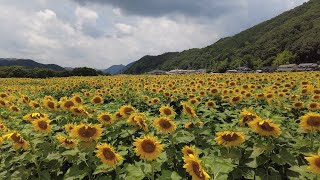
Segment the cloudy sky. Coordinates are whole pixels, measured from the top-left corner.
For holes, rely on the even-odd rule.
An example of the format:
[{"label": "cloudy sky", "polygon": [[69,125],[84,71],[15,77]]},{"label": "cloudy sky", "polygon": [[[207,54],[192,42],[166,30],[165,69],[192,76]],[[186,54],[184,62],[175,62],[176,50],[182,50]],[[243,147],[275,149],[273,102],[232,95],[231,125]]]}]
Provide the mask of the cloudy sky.
[{"label": "cloudy sky", "polygon": [[232,35],[263,21],[271,18],[285,11],[300,5],[308,0],[175,0],[0,0],[0,57],[23,58],[30,58],[42,63],[54,63],[66,67],[77,67],[84,66],[103,69],[116,64],[127,64],[146,55],[156,55],[170,51],[181,51],[186,49],[203,47],[213,43],[223,37]]}]

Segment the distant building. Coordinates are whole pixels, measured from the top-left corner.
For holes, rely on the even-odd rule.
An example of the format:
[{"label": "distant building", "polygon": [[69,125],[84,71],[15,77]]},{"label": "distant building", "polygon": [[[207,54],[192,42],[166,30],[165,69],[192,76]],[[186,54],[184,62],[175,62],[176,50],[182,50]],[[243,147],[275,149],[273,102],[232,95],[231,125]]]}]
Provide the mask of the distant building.
[{"label": "distant building", "polygon": [[288,64],[286,65],[281,65],[277,68],[277,72],[293,72],[297,71],[298,67],[298,65],[296,64]]},{"label": "distant building", "polygon": [[226,73],[238,73],[238,71],[234,69],[230,70],[227,70]]},{"label": "distant building", "polygon": [[277,67],[275,66],[264,66],[266,67],[262,67],[261,69],[263,72],[267,72],[271,73],[277,71]]},{"label": "distant building", "polygon": [[301,63],[303,64],[299,64],[298,67],[297,71],[313,71],[318,70],[318,65],[315,63]]},{"label": "distant building", "polygon": [[237,70],[237,72],[243,73],[247,73],[252,71],[253,70],[247,67],[239,67],[235,70]]},{"label": "distant building", "polygon": [[149,74],[158,75],[165,74],[168,72],[161,70],[154,70],[147,73]]}]

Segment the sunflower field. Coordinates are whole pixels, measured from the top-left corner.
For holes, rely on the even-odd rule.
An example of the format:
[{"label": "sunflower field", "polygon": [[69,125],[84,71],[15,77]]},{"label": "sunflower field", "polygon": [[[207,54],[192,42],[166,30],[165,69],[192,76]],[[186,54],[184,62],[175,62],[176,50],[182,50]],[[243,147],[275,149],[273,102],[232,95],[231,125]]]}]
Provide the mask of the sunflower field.
[{"label": "sunflower field", "polygon": [[320,179],[320,72],[298,72],[294,73],[250,74],[203,74],[181,75],[122,75],[107,77],[79,77],[36,79],[0,79],[0,179],[54,179],[153,180],[183,180],[187,179],[200,180],[252,179],[261,180],[300,179],[316,180]]}]

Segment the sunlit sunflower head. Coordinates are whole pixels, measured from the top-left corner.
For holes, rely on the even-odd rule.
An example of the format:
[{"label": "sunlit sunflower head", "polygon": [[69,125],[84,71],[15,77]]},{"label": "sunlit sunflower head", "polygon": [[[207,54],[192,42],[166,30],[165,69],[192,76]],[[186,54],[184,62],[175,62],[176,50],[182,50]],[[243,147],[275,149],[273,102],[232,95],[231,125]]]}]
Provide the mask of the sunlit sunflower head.
[{"label": "sunlit sunflower head", "polygon": [[8,130],[7,126],[0,121],[0,133],[3,133],[8,131]]},{"label": "sunlit sunflower head", "polygon": [[8,105],[8,101],[5,100],[0,98],[0,107],[6,107]]},{"label": "sunlit sunflower head", "polygon": [[30,101],[29,104],[30,107],[33,108],[39,108],[40,106],[40,104],[38,102],[34,101]]},{"label": "sunlit sunflower head", "polygon": [[195,148],[190,146],[185,146],[182,148],[182,152],[184,157],[188,157],[189,155],[193,155],[194,157],[198,157],[198,154]]},{"label": "sunlit sunflower head", "polygon": [[107,125],[113,124],[114,120],[113,115],[107,112],[99,114],[97,118],[102,124]]},{"label": "sunlit sunflower head", "polygon": [[101,124],[81,124],[74,126],[74,127],[71,132],[71,136],[75,138],[77,138],[82,141],[88,142],[93,141],[95,141],[99,139],[103,131],[102,126]]},{"label": "sunlit sunflower head", "polygon": [[173,109],[172,107],[168,106],[161,106],[160,110],[159,108],[160,114],[160,115],[172,117],[175,117],[176,113]]},{"label": "sunlit sunflower head", "polygon": [[320,175],[320,154],[316,154],[318,155],[313,155],[305,157],[305,158],[308,162],[308,167],[307,169],[312,173],[318,175]]},{"label": "sunlit sunflower head", "polygon": [[24,148],[22,149],[27,150],[29,148],[30,144],[22,137],[20,133],[16,132],[11,132],[13,133],[9,133],[3,136],[4,138],[5,139],[11,141],[13,144],[13,148],[17,150],[21,148]]},{"label": "sunlit sunflower head", "polygon": [[31,122],[35,130],[37,130],[39,132],[46,134],[51,132],[51,128],[52,128],[50,124],[51,121],[46,118],[40,118],[42,119],[37,119]]},{"label": "sunlit sunflower head", "polygon": [[307,131],[320,131],[320,114],[315,113],[311,112],[310,112],[306,114],[300,118],[300,128]]},{"label": "sunlit sunflower head", "polygon": [[243,109],[242,110],[240,114],[241,115],[240,124],[242,126],[247,123],[257,118],[259,116],[254,113],[252,108],[246,109],[245,108]]},{"label": "sunlit sunflower head", "polygon": [[70,99],[76,104],[82,104],[83,102],[83,100],[79,94],[77,94],[75,95]]},{"label": "sunlit sunflower head", "polygon": [[119,111],[118,111],[114,113],[114,116],[116,120],[120,120],[124,119],[124,118]]},{"label": "sunlit sunflower head", "polygon": [[74,139],[70,139],[65,136],[64,136],[60,134],[58,135],[56,136],[58,137],[56,137],[59,142],[60,142],[62,146],[68,149],[72,149],[76,147],[77,145],[77,141]]},{"label": "sunlit sunflower head", "polygon": [[159,117],[161,118],[156,118],[154,121],[154,125],[158,132],[165,134],[168,134],[174,132],[176,129],[176,124],[168,117]]},{"label": "sunlit sunflower head", "polygon": [[316,102],[310,102],[310,104],[309,102],[307,106],[308,110],[313,111],[319,110],[320,108],[320,104]]},{"label": "sunlit sunflower head", "polygon": [[47,114],[38,112],[39,113],[32,113],[28,114],[23,117],[23,120],[29,121],[30,122],[34,120],[46,118],[50,118],[49,117]]},{"label": "sunlit sunflower head", "polygon": [[56,111],[57,109],[57,103],[56,105],[55,101],[48,99],[47,99],[43,101],[44,106],[51,111]]},{"label": "sunlit sunflower head", "polygon": [[226,131],[222,131],[224,132],[217,132],[216,134],[217,138],[216,136],[215,140],[218,145],[222,145],[226,147],[234,147],[239,146],[245,141],[245,137],[244,133],[240,132]]},{"label": "sunlit sunflower head", "polygon": [[183,168],[185,168],[189,175],[193,177],[191,178],[194,180],[209,180],[210,178],[210,177],[206,171],[203,168],[201,164],[201,161],[194,156],[193,155],[189,155],[189,156],[183,158],[185,164],[184,164]]},{"label": "sunlit sunflower head", "polygon": [[159,142],[157,141],[155,137],[152,137],[147,135],[142,138],[137,138],[133,144],[135,147],[135,151],[137,156],[140,156],[140,159],[147,160],[154,160],[162,153],[163,149],[163,145]]},{"label": "sunlit sunflower head", "polygon": [[312,96],[312,100],[315,101],[320,101],[320,95],[318,94],[316,94]]},{"label": "sunlit sunflower head", "polygon": [[304,103],[300,101],[298,102],[293,103],[293,108],[296,109],[300,109],[304,107]]},{"label": "sunlit sunflower head", "polygon": [[269,119],[263,120],[260,118],[256,118],[256,119],[248,123],[250,127],[251,127],[254,132],[262,136],[268,136],[279,137],[281,133],[281,130],[279,125],[274,123],[270,120]]},{"label": "sunlit sunflower head", "polygon": [[121,115],[125,118],[128,118],[131,114],[136,112],[135,108],[129,105],[124,105],[120,107],[119,111]]},{"label": "sunlit sunflower head", "polygon": [[205,103],[206,107],[211,108],[216,108],[216,103],[214,101],[210,100]]},{"label": "sunlit sunflower head", "polygon": [[190,105],[186,103],[181,103],[183,107],[183,112],[189,116],[189,117],[193,118],[197,118],[197,115],[193,107]]},{"label": "sunlit sunflower head", "polygon": [[64,127],[66,132],[70,134],[73,129],[74,129],[75,125],[71,123],[67,123],[69,124],[65,124]]},{"label": "sunlit sunflower head", "polygon": [[92,103],[95,104],[103,104],[104,103],[104,99],[100,96],[99,95],[95,95],[91,100]]},{"label": "sunlit sunflower head", "polygon": [[70,111],[73,115],[78,116],[88,116],[89,114],[82,106],[76,107],[78,106],[74,106],[70,108]]},{"label": "sunlit sunflower head", "polygon": [[98,144],[96,147],[96,156],[105,164],[111,167],[112,167],[116,166],[119,162],[120,161],[123,159],[121,155],[117,153],[111,145],[104,143],[102,144]]},{"label": "sunlit sunflower head", "polygon": [[127,123],[135,127],[138,127],[146,131],[147,129],[148,131],[148,125],[146,123],[146,119],[147,117],[145,113],[134,113],[130,115],[127,121]]}]

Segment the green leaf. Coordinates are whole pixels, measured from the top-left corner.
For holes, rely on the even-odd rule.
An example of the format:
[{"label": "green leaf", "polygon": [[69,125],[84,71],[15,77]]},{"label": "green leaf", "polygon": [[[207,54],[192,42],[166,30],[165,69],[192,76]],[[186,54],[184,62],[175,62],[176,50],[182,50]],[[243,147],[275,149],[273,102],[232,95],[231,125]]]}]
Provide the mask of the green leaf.
[{"label": "green leaf", "polygon": [[173,171],[165,170],[163,170],[161,176],[158,177],[157,180],[180,180],[182,179],[177,172]]},{"label": "green leaf", "polygon": [[195,136],[187,131],[183,130],[181,130],[174,134],[174,141],[178,143],[187,143],[193,141],[195,138]]},{"label": "green leaf", "polygon": [[128,179],[138,180],[142,180],[145,176],[144,172],[141,170],[140,166],[129,164],[126,168],[126,170],[127,174],[126,179],[130,180]]}]

